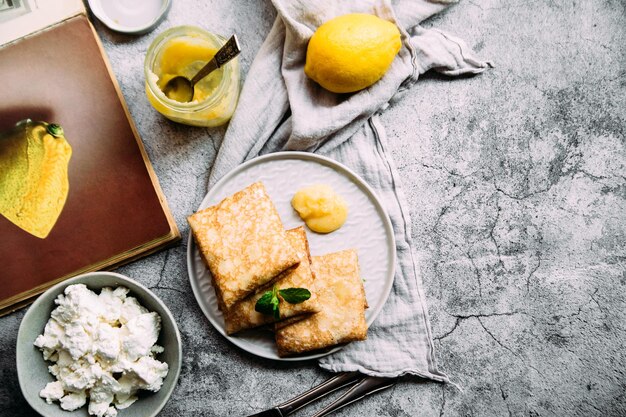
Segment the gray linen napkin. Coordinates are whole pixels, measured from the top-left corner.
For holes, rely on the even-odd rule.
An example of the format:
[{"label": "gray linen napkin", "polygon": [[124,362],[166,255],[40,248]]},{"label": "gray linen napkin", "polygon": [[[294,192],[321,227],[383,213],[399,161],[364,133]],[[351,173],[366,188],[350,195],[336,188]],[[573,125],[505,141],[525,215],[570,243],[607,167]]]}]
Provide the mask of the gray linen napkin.
[{"label": "gray linen napkin", "polygon": [[[225,135],[209,178],[209,189],[226,173],[244,161],[266,153],[283,150],[304,150],[316,152],[342,162],[362,177],[374,189],[386,208],[394,228],[398,257],[393,289],[380,315],[369,329],[367,340],[350,344],[335,354],[319,359],[320,367],[334,372],[357,371],[370,375],[389,377],[411,374],[439,381],[448,381],[448,377],[437,369],[426,305],[412,245],[409,214],[394,165],[386,149],[386,137],[377,115],[417,80],[419,74],[431,69],[447,75],[476,74],[488,68],[491,64],[476,59],[463,41],[436,29],[426,29],[416,26],[423,20],[447,7],[451,2],[440,0],[370,0],[348,1],[326,0],[272,0],[279,15],[253,63],[242,90],[238,106]],[[354,12],[371,13],[397,24],[403,36],[403,46],[385,76],[373,86],[351,95],[340,95],[328,92],[306,77],[303,71],[308,40],[318,26],[333,17]]]}]

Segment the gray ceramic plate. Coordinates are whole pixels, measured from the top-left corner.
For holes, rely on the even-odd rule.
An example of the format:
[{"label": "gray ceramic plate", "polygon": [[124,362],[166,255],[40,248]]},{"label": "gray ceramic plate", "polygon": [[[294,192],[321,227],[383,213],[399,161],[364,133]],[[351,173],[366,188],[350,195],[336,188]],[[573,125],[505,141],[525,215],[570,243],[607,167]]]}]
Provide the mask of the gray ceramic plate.
[{"label": "gray ceramic plate", "polygon": [[[372,189],[359,177],[346,167],[333,160],[315,154],[300,152],[279,152],[256,158],[241,165],[223,177],[207,194],[199,209],[213,205],[256,181],[262,181],[276,207],[286,230],[304,224],[289,202],[297,190],[305,186],[318,183],[328,184],[348,202],[349,214],[346,223],[335,232],[326,235],[314,233],[306,229],[312,255],[320,255],[354,247],[358,252],[359,262],[369,308],[365,311],[368,327],[380,312],[392,288],[395,266],[396,251],[393,230],[388,216]],[[341,346],[325,352],[289,358],[280,358],[277,353],[273,335],[270,331],[261,329],[248,331],[234,336],[227,336],[222,315],[218,308],[210,276],[190,233],[187,256],[188,271],[192,288],[197,301],[206,316],[215,328],[237,346],[253,354],[270,359],[291,361],[318,358],[338,350]]]},{"label": "gray ceramic plate", "polygon": [[139,393],[139,400],[126,409],[119,410],[118,417],[133,416],[152,417],[157,415],[164,406],[173,391],[180,373],[182,354],[181,340],[178,328],[170,311],[157,296],[145,287],[126,276],[109,272],[93,272],[69,279],[48,289],[32,304],[23,318],[18,333],[16,354],[18,378],[23,395],[34,410],[46,417],[89,417],[86,406],[72,412],[62,410],[58,403],[48,404],[38,395],[48,382],[55,380],[47,368],[50,364],[44,360],[41,352],[33,344],[37,336],[42,333],[52,311],[56,306],[53,301],[68,285],[82,283],[97,294],[101,288],[123,286],[130,290],[129,295],[136,297],[139,303],[151,311],[158,313],[162,320],[162,329],[157,343],[166,349],[156,358],[167,363],[169,370],[162,387],[157,393]]}]

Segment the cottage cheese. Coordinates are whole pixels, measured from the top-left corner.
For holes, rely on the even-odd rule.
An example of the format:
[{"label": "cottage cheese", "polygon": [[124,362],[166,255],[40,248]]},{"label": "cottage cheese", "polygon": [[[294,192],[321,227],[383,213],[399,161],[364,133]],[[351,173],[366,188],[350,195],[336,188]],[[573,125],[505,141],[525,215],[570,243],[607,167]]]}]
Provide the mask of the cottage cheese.
[{"label": "cottage cheese", "polygon": [[157,313],[151,312],[139,304],[135,298],[127,296],[129,290],[123,287],[102,289],[101,294],[96,294],[82,284],[69,285],[55,301],[58,306],[52,312],[43,334],[38,336],[34,343],[42,351],[44,359],[53,363],[48,369],[58,380],[48,383],[39,393],[49,404],[57,400],[64,410],[72,411],[85,405],[89,398],[88,413],[100,417],[115,417],[118,410],[128,407],[137,400],[137,390],[142,389],[157,392],[161,387],[164,379],[168,372],[168,365],[155,359],[156,354],[161,353],[164,349],[156,344],[162,321]]}]

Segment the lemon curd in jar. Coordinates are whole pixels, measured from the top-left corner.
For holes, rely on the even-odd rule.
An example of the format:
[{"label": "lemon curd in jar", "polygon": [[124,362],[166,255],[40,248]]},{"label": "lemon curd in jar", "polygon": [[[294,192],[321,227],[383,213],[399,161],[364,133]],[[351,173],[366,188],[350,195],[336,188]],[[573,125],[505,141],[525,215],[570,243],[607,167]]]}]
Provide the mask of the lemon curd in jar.
[{"label": "lemon curd in jar", "polygon": [[146,94],[151,104],[157,111],[173,121],[194,126],[218,126],[227,122],[233,114],[238,100],[240,79],[238,58],[234,59],[201,80],[194,86],[194,95],[191,102],[186,103],[168,98],[162,90],[169,80],[177,76],[183,76],[190,79],[209,61],[227,40],[222,37],[193,26],[183,26],[170,29],[159,35],[150,46],[147,53],[144,66]]}]

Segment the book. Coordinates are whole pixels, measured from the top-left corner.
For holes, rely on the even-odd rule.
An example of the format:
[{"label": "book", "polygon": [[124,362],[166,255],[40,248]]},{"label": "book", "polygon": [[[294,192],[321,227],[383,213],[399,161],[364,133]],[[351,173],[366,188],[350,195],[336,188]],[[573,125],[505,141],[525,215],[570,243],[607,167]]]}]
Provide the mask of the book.
[{"label": "book", "polygon": [[[180,234],[166,201],[101,44],[80,0],[47,1],[21,0],[0,0],[0,78],[4,86],[0,106],[0,133],[10,130],[22,119],[60,124],[72,150],[66,172],[69,185],[65,202],[47,236],[43,238],[33,235],[5,216],[0,216],[0,316],[25,305],[51,286],[72,276],[91,271],[114,268],[172,244],[180,239]],[[11,168],[0,159],[0,173]],[[8,193],[0,191],[0,199]]]}]

